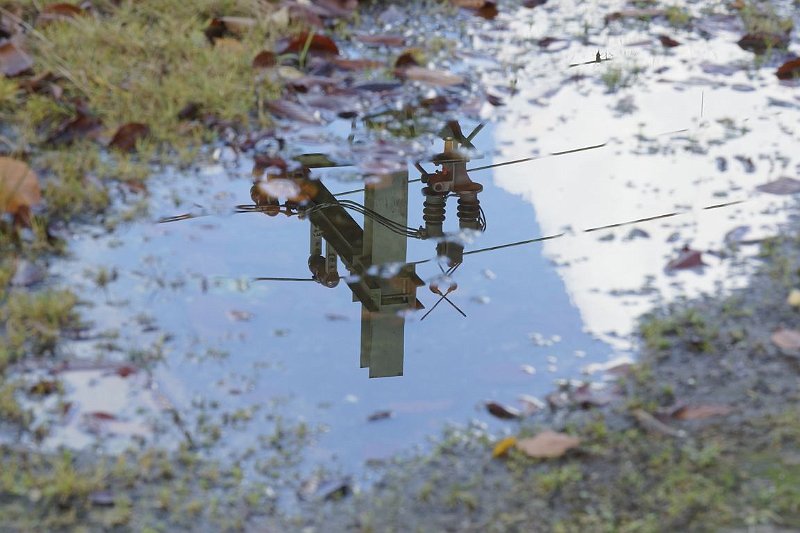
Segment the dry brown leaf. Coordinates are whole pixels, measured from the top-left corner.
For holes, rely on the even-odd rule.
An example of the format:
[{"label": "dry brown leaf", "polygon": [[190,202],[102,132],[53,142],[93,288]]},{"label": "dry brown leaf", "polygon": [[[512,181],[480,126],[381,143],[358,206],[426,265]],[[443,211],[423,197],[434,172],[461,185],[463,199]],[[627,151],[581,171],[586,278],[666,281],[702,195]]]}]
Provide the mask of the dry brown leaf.
[{"label": "dry brown leaf", "polygon": [[513,419],[520,418],[522,414],[518,409],[498,403],[498,402],[491,401],[486,403],[487,411],[494,416],[501,419]]},{"label": "dry brown leaf", "polygon": [[776,74],[777,77],[782,80],[786,80],[794,78],[800,78],[800,58],[796,58],[786,62],[777,69]]},{"label": "dry brown leaf", "polygon": [[546,430],[531,438],[519,439],[515,447],[530,457],[537,458],[555,458],[563,456],[567,451],[580,445],[581,439],[562,433]]},{"label": "dry brown leaf", "polygon": [[0,156],[0,211],[20,217],[26,216],[30,209],[41,201],[41,194],[38,177],[26,163],[12,158]]},{"label": "dry brown leaf", "polygon": [[795,353],[800,351],[800,332],[795,330],[790,329],[780,328],[772,334],[771,339],[774,344],[784,352]]},{"label": "dry brown leaf", "polygon": [[75,4],[65,3],[56,3],[45,6],[35,21],[37,26],[44,26],[53,22],[67,21],[74,18],[85,14],[85,11]]},{"label": "dry brown leaf", "polygon": [[261,69],[274,67],[277,63],[275,54],[272,51],[264,50],[255,56],[252,62],[252,67],[255,69]]},{"label": "dry brown leaf", "polygon": [[403,78],[428,84],[439,87],[445,87],[459,84],[464,82],[464,78],[458,75],[450,73],[433,70],[423,67],[411,65],[402,69],[399,73]]},{"label": "dry brown leaf", "polygon": [[338,47],[330,37],[316,33],[311,34],[310,41],[308,32],[303,32],[294,36],[283,44],[278,54],[295,53],[300,53],[307,48],[307,52],[310,56],[314,54],[321,55],[339,55],[339,51]]},{"label": "dry brown leaf", "polygon": [[131,122],[120,127],[114,135],[108,146],[124,151],[133,151],[136,147],[136,143],[140,140],[150,136],[150,129],[146,124]]},{"label": "dry brown leaf", "polygon": [[696,406],[683,406],[672,413],[672,417],[679,420],[700,420],[717,416],[724,416],[729,414],[733,411],[732,407],[725,405],[700,405]]},{"label": "dry brown leaf", "polygon": [[8,77],[13,77],[21,74],[29,70],[33,67],[33,59],[23,50],[19,44],[11,40],[0,44],[0,74],[4,75]]}]

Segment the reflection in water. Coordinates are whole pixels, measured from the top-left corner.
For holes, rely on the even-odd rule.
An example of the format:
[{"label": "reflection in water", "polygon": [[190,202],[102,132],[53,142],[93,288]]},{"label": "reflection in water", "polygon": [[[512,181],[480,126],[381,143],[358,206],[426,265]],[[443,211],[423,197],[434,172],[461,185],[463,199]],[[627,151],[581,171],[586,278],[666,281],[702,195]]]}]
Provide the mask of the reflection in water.
[{"label": "reflection in water", "polygon": [[[416,274],[416,265],[407,261],[407,238],[436,239],[437,256],[445,258],[449,270],[442,269],[442,278],[431,283],[430,290],[441,297],[434,307],[445,300],[463,314],[447,297],[457,286],[448,278],[463,261],[464,245],[459,233],[445,233],[444,228],[447,198],[457,196],[457,214],[460,231],[482,231],[486,226],[478,197],[483,188],[467,175],[465,149],[472,148],[471,138],[480,131],[480,126],[468,137],[464,137],[457,123],[451,123],[444,131],[444,151],[432,158],[438,169],[431,174],[418,164],[422,177],[424,201],[423,210],[424,227],[416,229],[408,227],[409,180],[407,171],[385,175],[379,184],[364,189],[364,205],[335,197],[320,180],[309,178],[308,166],[290,172],[282,162],[269,161],[273,166],[265,168],[266,178],[258,179],[250,190],[255,206],[240,206],[241,209],[260,211],[272,216],[282,213],[289,216],[297,215],[311,222],[308,264],[312,280],[328,288],[336,287],[341,279],[338,269],[340,259],[349,274],[344,278],[355,300],[361,303],[361,368],[368,367],[370,377],[402,376],[403,370],[405,314],[425,308],[415,294],[424,281]],[[355,211],[364,214],[363,229],[348,211]]]}]

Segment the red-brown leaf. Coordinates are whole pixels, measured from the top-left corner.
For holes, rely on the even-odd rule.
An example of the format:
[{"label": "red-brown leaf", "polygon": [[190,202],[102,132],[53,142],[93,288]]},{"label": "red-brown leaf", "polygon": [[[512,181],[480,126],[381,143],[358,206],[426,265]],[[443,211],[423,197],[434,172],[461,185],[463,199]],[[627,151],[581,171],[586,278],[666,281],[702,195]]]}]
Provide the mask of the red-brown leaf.
[{"label": "red-brown leaf", "polygon": [[133,151],[138,141],[147,137],[150,135],[150,129],[146,124],[140,123],[132,122],[123,125],[119,128],[110,141],[109,146],[122,151]]},{"label": "red-brown leaf", "polygon": [[66,21],[85,14],[85,11],[75,4],[65,3],[55,3],[47,6],[41,11],[36,20],[36,26],[43,26],[53,22]]},{"label": "red-brown leaf", "polygon": [[702,259],[702,252],[688,248],[688,246],[682,249],[680,255],[676,258],[668,263],[667,270],[675,270],[695,268],[706,265],[705,264]]},{"label": "red-brown leaf", "polygon": [[658,36],[659,40],[664,47],[669,48],[676,47],[680,45],[681,43],[667,35],[663,34]]},{"label": "red-brown leaf", "polygon": [[[308,45],[308,53],[322,55],[339,55],[339,51],[338,47],[330,37],[316,33],[315,32],[312,36]],[[278,54],[295,53],[301,53],[305,48],[309,38],[308,32],[303,32],[294,36],[284,43]]]},{"label": "red-brown leaf", "polygon": [[464,78],[458,75],[446,72],[438,71],[418,66],[409,66],[396,72],[398,76],[409,80],[421,82],[430,85],[440,87],[445,87],[460,84],[464,82]]},{"label": "red-brown leaf", "polygon": [[102,124],[100,120],[94,116],[88,115],[79,111],[77,116],[72,119],[65,120],[47,140],[50,143],[57,145],[68,145],[80,139],[96,139],[101,132]]},{"label": "red-brown leaf", "polygon": [[800,58],[796,58],[786,62],[777,69],[776,74],[777,77],[782,80],[786,80],[794,78],[800,78]]},{"label": "red-brown leaf", "polygon": [[252,62],[252,67],[255,69],[261,69],[274,67],[277,63],[275,54],[271,51],[263,50],[255,56]]}]

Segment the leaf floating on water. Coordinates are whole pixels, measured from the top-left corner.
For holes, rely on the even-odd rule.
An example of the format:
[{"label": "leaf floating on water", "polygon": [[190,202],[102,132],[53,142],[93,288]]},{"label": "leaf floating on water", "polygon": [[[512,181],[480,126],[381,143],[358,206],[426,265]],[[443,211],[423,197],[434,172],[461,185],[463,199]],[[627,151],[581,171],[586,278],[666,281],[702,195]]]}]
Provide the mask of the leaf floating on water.
[{"label": "leaf floating on water", "polygon": [[486,408],[489,413],[494,416],[501,419],[519,419],[522,415],[521,411],[512,407],[503,405],[497,402],[491,401],[486,403]]},{"label": "leaf floating on water", "polygon": [[253,314],[247,311],[233,309],[233,310],[228,311],[227,315],[230,320],[240,322],[244,322],[249,321],[253,318]]},{"label": "leaf floating on water", "polygon": [[109,143],[110,147],[123,151],[130,152],[135,150],[137,142],[150,136],[150,128],[146,124],[133,122],[122,125],[116,132]]},{"label": "leaf floating on water", "polygon": [[681,43],[667,35],[662,34],[658,36],[658,38],[662,45],[666,48],[671,48],[679,46]]},{"label": "leaf floating on water", "polygon": [[672,417],[679,420],[699,420],[719,416],[724,416],[733,412],[733,408],[726,405],[700,405],[696,406],[685,406],[681,407],[672,413]]},{"label": "leaf floating on water", "polygon": [[41,194],[38,177],[26,163],[12,158],[0,156],[0,212],[11,214],[24,219],[30,213],[30,208],[41,202]]},{"label": "leaf floating on water", "polygon": [[777,69],[776,74],[777,77],[782,80],[787,80],[795,78],[800,78],[800,58],[796,58],[786,62]]},{"label": "leaf floating on water", "polygon": [[416,81],[439,87],[446,87],[460,84],[464,82],[464,77],[455,74],[434,70],[418,66],[408,66],[400,71],[401,77],[409,80]]},{"label": "leaf floating on water", "polygon": [[492,458],[505,457],[510,449],[514,447],[517,443],[517,438],[512,436],[503,439],[496,443],[492,451]]},{"label": "leaf floating on water", "polygon": [[788,177],[781,177],[776,180],[757,186],[756,189],[761,192],[779,195],[788,195],[795,194],[800,192],[800,180]]},{"label": "leaf floating on water", "polygon": [[368,421],[371,422],[388,419],[393,416],[393,412],[390,410],[379,410],[369,415],[367,418]]},{"label": "leaf floating on water", "polygon": [[774,344],[785,353],[791,353],[795,354],[800,352],[800,331],[790,329],[780,328],[772,334],[771,339]]},{"label": "leaf floating on water", "polygon": [[678,257],[669,262],[667,266],[667,270],[677,270],[701,267],[706,265],[702,259],[702,254],[700,251],[691,249],[687,246],[685,246]]},{"label": "leaf floating on water", "polygon": [[568,451],[579,446],[581,442],[579,438],[562,433],[546,430],[531,438],[521,439],[516,442],[516,448],[532,458],[557,458],[562,456]]},{"label": "leaf floating on water", "polygon": [[10,77],[17,76],[29,70],[33,67],[33,60],[16,42],[9,40],[0,45],[0,74]]}]

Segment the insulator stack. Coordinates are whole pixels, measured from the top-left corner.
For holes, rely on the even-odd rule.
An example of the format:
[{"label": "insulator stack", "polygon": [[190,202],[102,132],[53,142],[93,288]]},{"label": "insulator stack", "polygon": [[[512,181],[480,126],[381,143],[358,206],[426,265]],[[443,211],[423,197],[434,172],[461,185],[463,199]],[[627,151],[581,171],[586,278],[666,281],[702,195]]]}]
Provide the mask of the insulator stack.
[{"label": "insulator stack", "polygon": [[459,220],[459,224],[462,229],[480,229],[480,203],[477,194],[469,193],[471,194],[463,194],[459,195],[458,202],[457,215]]},{"label": "insulator stack", "polygon": [[425,223],[426,233],[428,237],[437,237],[443,235],[443,224],[445,220],[446,204],[446,194],[437,193],[429,187],[425,187],[422,192],[425,196],[425,200],[423,206],[423,219]]}]

